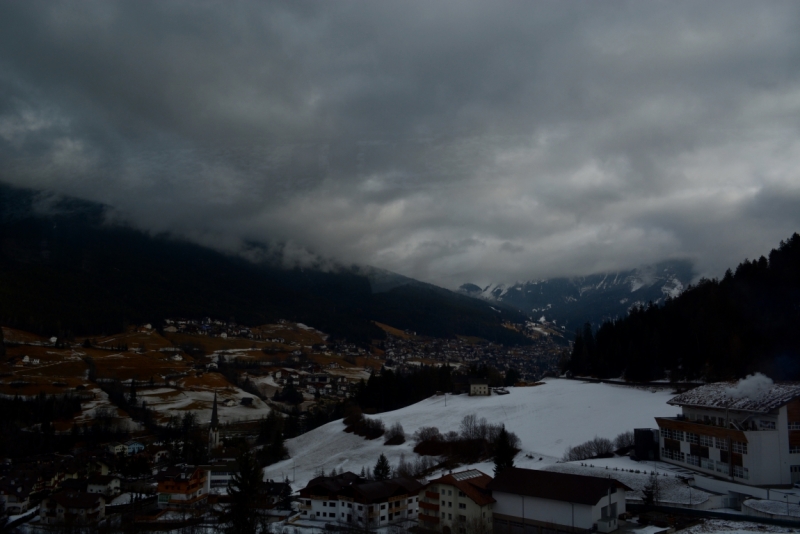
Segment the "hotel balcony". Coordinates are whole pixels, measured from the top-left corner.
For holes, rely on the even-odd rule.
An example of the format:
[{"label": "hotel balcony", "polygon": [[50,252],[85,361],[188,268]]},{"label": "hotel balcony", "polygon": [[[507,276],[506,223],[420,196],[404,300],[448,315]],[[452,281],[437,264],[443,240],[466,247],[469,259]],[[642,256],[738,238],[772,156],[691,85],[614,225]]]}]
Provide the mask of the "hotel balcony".
[{"label": "hotel balcony", "polygon": [[423,514],[420,513],[418,516],[418,520],[423,523],[438,524],[439,524],[440,520],[439,517]]}]

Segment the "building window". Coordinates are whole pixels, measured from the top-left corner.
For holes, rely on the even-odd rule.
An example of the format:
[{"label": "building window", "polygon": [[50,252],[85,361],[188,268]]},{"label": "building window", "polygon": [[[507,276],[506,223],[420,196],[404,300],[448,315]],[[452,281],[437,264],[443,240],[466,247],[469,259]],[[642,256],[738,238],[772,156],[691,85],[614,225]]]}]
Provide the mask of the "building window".
[{"label": "building window", "polygon": [[776,428],[776,423],[773,421],[760,420],[759,423],[760,428],[764,429],[775,430]]},{"label": "building window", "polygon": [[452,514],[448,514],[448,519],[451,520],[452,520]]},{"label": "building window", "polygon": [[733,452],[736,453],[743,454],[747,454],[747,443],[740,442],[736,441],[735,440],[732,444]]},{"label": "building window", "polygon": [[464,492],[460,491],[458,493],[459,498],[460,497],[464,497],[467,495]]},{"label": "building window", "polygon": [[687,432],[686,435],[686,440],[688,443],[695,444],[699,444],[699,435],[695,433]]},{"label": "building window", "polygon": [[327,507],[327,501],[323,501],[323,506],[326,507]]},{"label": "building window", "polygon": [[716,446],[719,450],[726,451],[728,450],[728,443],[726,439],[722,438],[715,438],[715,442]]},{"label": "building window", "polygon": [[700,444],[701,446],[710,447],[714,447],[713,439],[711,436],[701,435],[699,436]]},{"label": "building window", "polygon": [[721,462],[717,461],[719,462],[716,462],[716,471],[722,473],[728,473],[729,471],[729,467],[727,463]]},{"label": "building window", "polygon": [[788,429],[791,430],[800,430],[800,421],[790,421],[788,424]]},{"label": "building window", "polygon": [[466,504],[464,503],[459,503],[459,509],[466,509]]},{"label": "building window", "polygon": [[686,462],[687,464],[699,467],[700,465],[700,457],[695,455],[694,455],[689,454],[686,458]]},{"label": "building window", "polygon": [[668,450],[670,449],[661,448],[662,453],[661,454],[663,458],[671,459],[671,460],[683,462],[685,461],[685,455],[683,452]]},{"label": "building window", "polygon": [[683,441],[684,437],[683,435],[683,431],[666,428],[662,431],[664,439],[670,439],[678,441]]},{"label": "building window", "polygon": [[734,466],[733,471],[734,469],[734,477],[740,478],[745,480],[749,479],[749,473],[748,469],[741,466]]},{"label": "building window", "polygon": [[708,458],[701,458],[700,461],[700,466],[703,468],[708,469],[713,471],[715,469],[714,462],[714,461]]}]

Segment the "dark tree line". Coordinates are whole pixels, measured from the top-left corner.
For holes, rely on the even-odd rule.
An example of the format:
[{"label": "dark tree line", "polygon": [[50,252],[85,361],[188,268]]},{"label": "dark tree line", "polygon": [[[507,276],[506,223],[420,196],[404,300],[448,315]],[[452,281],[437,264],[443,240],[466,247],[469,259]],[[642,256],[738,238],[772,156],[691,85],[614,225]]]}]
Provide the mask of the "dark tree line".
[{"label": "dark tree line", "polygon": [[0,397],[0,456],[14,458],[56,452],[67,452],[77,443],[97,444],[117,440],[122,440],[128,436],[127,430],[117,425],[110,411],[100,410],[91,426],[73,424],[70,433],[56,433],[55,422],[72,419],[81,409],[81,398],[70,394],[57,396],[41,394],[31,398],[17,397],[10,399]]},{"label": "dark tree line", "polygon": [[760,370],[775,379],[800,380],[800,337],[797,326],[800,322],[800,236],[796,233],[769,253],[769,257],[751,261],[745,260],[734,271],[728,270],[721,280],[702,279],[678,297],[667,301],[661,306],[652,305],[632,310],[626,318],[603,324],[595,333],[589,323],[577,332],[573,350],[566,367],[575,374],[609,378],[623,375],[630,381],[647,381],[668,376],[675,380],[704,378],[711,381],[739,377]]},{"label": "dark tree line", "polygon": [[452,369],[447,365],[439,367],[422,366],[417,370],[401,373],[396,373],[391,370],[385,369],[379,374],[372,374],[368,380],[358,384],[355,399],[360,408],[366,413],[377,413],[396,409],[413,404],[434,394],[438,391],[451,392],[453,388]]}]

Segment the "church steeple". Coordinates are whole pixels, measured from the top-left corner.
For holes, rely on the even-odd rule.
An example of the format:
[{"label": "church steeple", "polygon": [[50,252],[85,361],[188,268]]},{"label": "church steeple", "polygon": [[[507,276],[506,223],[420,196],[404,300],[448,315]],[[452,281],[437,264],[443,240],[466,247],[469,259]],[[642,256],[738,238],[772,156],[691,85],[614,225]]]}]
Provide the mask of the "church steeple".
[{"label": "church steeple", "polygon": [[211,421],[209,429],[208,450],[209,454],[219,446],[219,425],[217,405],[217,395],[215,391],[212,409]]},{"label": "church steeple", "polygon": [[215,391],[212,409],[211,422],[211,428],[217,428],[219,423],[218,419],[217,400],[217,395],[216,391]]}]

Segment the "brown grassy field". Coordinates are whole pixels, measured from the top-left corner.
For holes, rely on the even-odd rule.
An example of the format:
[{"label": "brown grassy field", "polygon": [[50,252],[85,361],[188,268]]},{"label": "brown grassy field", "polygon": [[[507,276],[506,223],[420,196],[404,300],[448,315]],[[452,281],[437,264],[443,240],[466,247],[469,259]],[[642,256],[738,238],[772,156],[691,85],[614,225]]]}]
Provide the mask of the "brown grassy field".
[{"label": "brown grassy field", "polygon": [[49,339],[27,332],[7,327],[0,327],[3,330],[4,338],[7,342],[16,343],[49,343]]},{"label": "brown grassy field", "polygon": [[123,381],[132,379],[161,381],[161,376],[190,371],[194,361],[186,357],[181,361],[174,361],[170,359],[171,353],[150,352],[143,354],[132,352],[113,353],[113,352],[94,357],[98,378],[109,378]]},{"label": "brown grassy field", "polygon": [[251,329],[252,332],[262,335],[262,337],[277,338],[283,338],[287,344],[293,342],[303,345],[311,345],[325,343],[323,336],[314,331],[303,329],[291,323],[283,324],[270,324],[258,326]]},{"label": "brown grassy field", "polygon": [[132,331],[99,338],[92,338],[95,345],[102,347],[113,347],[122,344],[127,344],[129,349],[140,349],[143,347],[149,351],[173,346],[172,343],[159,334],[154,330],[140,332],[132,329]]},{"label": "brown grassy field", "polygon": [[222,374],[216,373],[204,373],[200,376],[190,375],[177,381],[179,386],[187,389],[211,389],[209,390],[231,388],[232,386]]},{"label": "brown grassy field", "polygon": [[417,339],[418,336],[413,335],[405,333],[404,331],[385,324],[373,321],[374,324],[383,330],[387,333],[399,338],[407,340]]}]

